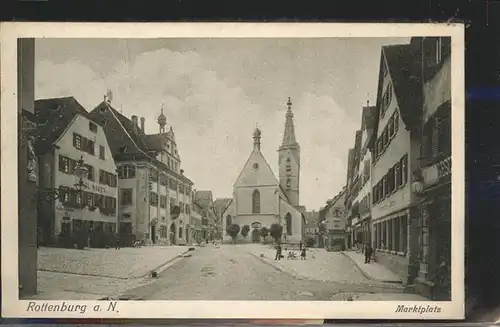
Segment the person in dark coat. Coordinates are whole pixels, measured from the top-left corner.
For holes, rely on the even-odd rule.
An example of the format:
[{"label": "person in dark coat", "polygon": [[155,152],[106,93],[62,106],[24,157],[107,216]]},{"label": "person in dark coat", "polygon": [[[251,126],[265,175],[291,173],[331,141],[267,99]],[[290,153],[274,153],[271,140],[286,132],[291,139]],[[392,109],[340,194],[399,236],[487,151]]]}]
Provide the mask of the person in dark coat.
[{"label": "person in dark coat", "polygon": [[306,249],[304,246],[301,250],[301,260],[306,260]]},{"label": "person in dark coat", "polygon": [[278,244],[276,248],[276,253],[275,260],[280,260],[281,258],[282,250],[281,245]]},{"label": "person in dark coat", "polygon": [[365,254],[365,263],[370,263],[372,254],[373,254],[373,250],[370,244],[367,244],[365,247],[364,256]]},{"label": "person in dark coat", "polygon": [[120,240],[119,233],[116,233],[115,236],[115,249],[120,249]]},{"label": "person in dark coat", "polygon": [[301,251],[302,251],[303,245],[302,241],[301,240],[299,244],[300,250]]}]

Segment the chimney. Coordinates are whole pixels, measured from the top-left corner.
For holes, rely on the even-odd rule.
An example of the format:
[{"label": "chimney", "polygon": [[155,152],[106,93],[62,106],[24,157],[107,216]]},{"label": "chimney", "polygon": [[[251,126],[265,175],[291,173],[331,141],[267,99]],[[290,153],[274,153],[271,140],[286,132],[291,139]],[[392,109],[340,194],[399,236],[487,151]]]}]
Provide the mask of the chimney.
[{"label": "chimney", "polygon": [[132,115],[131,119],[132,121],[134,133],[138,134],[138,116],[134,115]]},{"label": "chimney", "polygon": [[141,133],[144,134],[145,134],[145,118],[143,117],[140,118],[141,126]]}]

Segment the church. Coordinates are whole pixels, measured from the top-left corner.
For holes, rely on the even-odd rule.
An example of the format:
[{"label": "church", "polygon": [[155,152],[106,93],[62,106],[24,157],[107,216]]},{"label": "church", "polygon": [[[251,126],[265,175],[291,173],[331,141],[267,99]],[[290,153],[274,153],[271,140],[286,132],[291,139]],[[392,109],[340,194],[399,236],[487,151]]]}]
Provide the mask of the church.
[{"label": "church", "polygon": [[296,139],[291,106],[291,100],[288,98],[285,126],[282,145],[278,149],[279,180],[275,175],[260,149],[262,133],[260,129],[256,128],[253,134],[253,149],[247,161],[234,184],[232,201],[223,214],[224,241],[230,241],[231,237],[226,233],[226,226],[237,223],[241,228],[246,225],[250,226],[249,235],[245,238],[238,234],[238,242],[245,241],[249,242],[258,241],[257,230],[263,227],[269,228],[273,224],[279,224],[283,226],[282,242],[298,242],[302,241],[305,208],[299,205],[300,175],[300,147]]}]

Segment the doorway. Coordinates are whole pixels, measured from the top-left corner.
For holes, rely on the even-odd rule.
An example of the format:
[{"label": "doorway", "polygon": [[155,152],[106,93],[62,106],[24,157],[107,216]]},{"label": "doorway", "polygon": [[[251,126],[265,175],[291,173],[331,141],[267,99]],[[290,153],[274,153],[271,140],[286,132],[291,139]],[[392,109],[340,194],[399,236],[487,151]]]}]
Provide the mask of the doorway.
[{"label": "doorway", "polygon": [[170,242],[172,245],[176,245],[176,228],[175,223],[172,223],[170,227]]},{"label": "doorway", "polygon": [[152,243],[155,244],[156,242],[156,225],[152,225],[151,228],[151,235]]}]

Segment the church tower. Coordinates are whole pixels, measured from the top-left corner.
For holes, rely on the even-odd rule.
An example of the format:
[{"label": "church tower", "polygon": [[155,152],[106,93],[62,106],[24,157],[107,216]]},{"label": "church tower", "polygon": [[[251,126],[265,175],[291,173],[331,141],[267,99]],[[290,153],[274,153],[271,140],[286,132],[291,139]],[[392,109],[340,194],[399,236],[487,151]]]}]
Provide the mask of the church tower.
[{"label": "church tower", "polygon": [[279,176],[280,184],[289,199],[291,205],[296,206],[300,206],[299,197],[300,165],[300,147],[296,139],[293,118],[293,113],[291,109],[292,103],[289,96],[287,104],[287,108],[283,138],[282,144],[279,148]]}]

